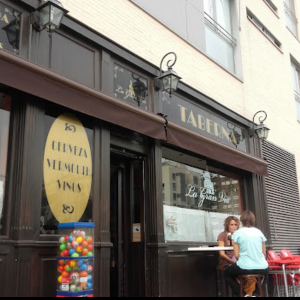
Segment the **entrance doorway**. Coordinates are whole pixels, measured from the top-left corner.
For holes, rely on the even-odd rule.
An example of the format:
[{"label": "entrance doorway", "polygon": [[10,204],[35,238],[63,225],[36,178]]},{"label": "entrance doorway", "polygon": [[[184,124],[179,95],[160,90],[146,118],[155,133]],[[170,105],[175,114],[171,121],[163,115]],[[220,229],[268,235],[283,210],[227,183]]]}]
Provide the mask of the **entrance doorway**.
[{"label": "entrance doorway", "polygon": [[145,297],[145,250],[144,227],[144,160],[136,155],[123,151],[112,149],[111,156],[111,188],[110,199],[111,241],[113,245],[111,252],[110,287],[110,293],[111,297]]}]

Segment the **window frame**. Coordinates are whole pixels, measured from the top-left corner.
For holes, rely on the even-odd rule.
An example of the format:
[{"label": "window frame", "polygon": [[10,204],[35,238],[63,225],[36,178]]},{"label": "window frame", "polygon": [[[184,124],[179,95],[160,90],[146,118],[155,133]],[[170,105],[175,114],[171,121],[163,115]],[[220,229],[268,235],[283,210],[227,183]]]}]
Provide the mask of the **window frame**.
[{"label": "window frame", "polygon": [[247,10],[247,17],[250,22],[257,28],[259,29],[259,30],[281,53],[282,51],[281,47],[282,45],[282,44],[270,31],[267,27],[265,27],[263,23],[248,9]]},{"label": "window frame", "polygon": [[297,119],[299,123],[300,121],[300,67],[292,58],[291,63],[292,72],[293,86],[294,92],[297,109]]},{"label": "window frame", "polygon": [[[286,20],[286,26],[291,33],[298,39],[299,32],[298,31],[298,20],[296,14],[295,8],[295,4],[294,0],[289,0],[289,2],[287,3],[288,0],[284,0],[284,8]],[[288,17],[292,22],[294,22],[296,32],[294,32],[292,28],[289,27],[287,20]],[[291,5],[293,6],[291,9]]]},{"label": "window frame", "polygon": [[11,215],[9,212],[10,208],[9,195],[8,197],[9,192],[9,188],[10,172],[9,173],[10,167],[11,167],[9,162],[10,160],[11,153],[12,133],[12,120],[13,112],[12,107],[13,103],[12,96],[2,91],[0,91],[0,95],[3,95],[3,97],[7,97],[7,99],[9,102],[9,112],[10,112],[8,124],[8,134],[6,144],[7,144],[6,157],[6,172],[7,173],[3,174],[5,179],[3,187],[3,194],[2,211],[0,217],[0,240],[7,239],[8,239],[9,234],[8,233],[9,228],[10,216]]}]

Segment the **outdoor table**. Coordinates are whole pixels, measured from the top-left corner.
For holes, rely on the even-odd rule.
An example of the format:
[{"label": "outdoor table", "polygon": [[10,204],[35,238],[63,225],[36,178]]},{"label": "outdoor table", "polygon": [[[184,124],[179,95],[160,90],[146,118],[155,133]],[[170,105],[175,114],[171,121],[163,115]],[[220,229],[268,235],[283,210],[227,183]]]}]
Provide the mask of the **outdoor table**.
[{"label": "outdoor table", "polygon": [[[300,269],[300,260],[298,259],[292,259],[288,258],[290,259],[271,260],[268,260],[268,262],[271,270],[272,268],[272,266],[279,266],[281,267],[283,276],[285,289],[285,293],[286,297],[289,297],[288,287],[287,276],[287,269]],[[274,273],[278,274],[281,272],[275,271],[274,272]],[[295,294],[295,290],[294,288],[294,292]]]}]

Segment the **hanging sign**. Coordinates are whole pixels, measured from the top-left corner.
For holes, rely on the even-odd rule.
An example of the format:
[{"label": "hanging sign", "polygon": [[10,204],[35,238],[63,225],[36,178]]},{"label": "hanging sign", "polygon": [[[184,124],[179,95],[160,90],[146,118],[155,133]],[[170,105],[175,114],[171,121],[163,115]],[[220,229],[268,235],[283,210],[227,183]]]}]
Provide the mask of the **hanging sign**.
[{"label": "hanging sign", "polygon": [[52,212],[55,217],[60,223],[77,222],[80,220],[87,206],[90,195],[92,182],[92,160],[90,147],[87,135],[85,129],[80,121],[73,114],[63,114],[54,121],[47,138],[44,156],[44,182],[47,199]]}]

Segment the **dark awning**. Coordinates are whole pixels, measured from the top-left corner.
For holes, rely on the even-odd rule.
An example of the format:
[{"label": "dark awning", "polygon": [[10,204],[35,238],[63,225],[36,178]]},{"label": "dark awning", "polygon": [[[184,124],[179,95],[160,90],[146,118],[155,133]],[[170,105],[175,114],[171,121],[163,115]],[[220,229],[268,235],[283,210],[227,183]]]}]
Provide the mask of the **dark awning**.
[{"label": "dark awning", "polygon": [[[0,50],[0,83],[38,97],[83,113],[90,116],[121,126],[156,139],[165,141],[164,119],[153,113],[145,111],[123,101],[64,77],[32,62],[4,50]],[[261,159],[241,151],[179,126],[169,121],[168,130],[168,143],[172,144],[226,164],[254,173],[268,177],[267,162]]]}]

